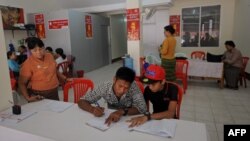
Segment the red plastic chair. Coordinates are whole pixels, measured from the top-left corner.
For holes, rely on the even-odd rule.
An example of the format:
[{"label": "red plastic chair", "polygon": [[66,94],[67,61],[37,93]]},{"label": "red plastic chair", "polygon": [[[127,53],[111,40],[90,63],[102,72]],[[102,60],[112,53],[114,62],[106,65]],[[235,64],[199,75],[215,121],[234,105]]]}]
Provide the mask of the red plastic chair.
[{"label": "red plastic chair", "polygon": [[74,96],[74,103],[77,103],[81,97],[85,95],[88,91],[89,89],[92,90],[93,90],[94,86],[93,82],[91,80],[80,78],[76,78],[75,80],[74,78],[72,82],[67,82],[64,87],[63,94],[64,92],[64,102],[68,102],[68,93],[70,88],[73,88]]},{"label": "red plastic chair", "polygon": [[179,119],[180,117],[180,111],[182,100],[183,92],[183,88],[182,88],[177,84],[173,82],[167,82],[175,85],[178,87],[178,98],[176,110],[176,119]]},{"label": "red plastic chair", "polygon": [[11,78],[10,81],[11,79],[11,86],[12,90],[16,90],[16,86],[17,82],[15,79]]},{"label": "red plastic chair", "polygon": [[187,73],[189,64],[187,60],[176,60],[176,77],[177,79],[181,79],[182,81],[184,93],[186,92],[187,86],[187,81],[188,75],[187,77],[188,71]]},{"label": "red plastic chair", "polygon": [[243,66],[241,70],[240,77],[239,82],[240,80],[240,84],[242,87],[243,83],[244,82],[245,89],[247,86],[246,79],[246,75],[245,71],[247,64],[249,60],[249,57],[242,57],[243,59]]},{"label": "red plastic chair", "polygon": [[201,51],[195,51],[191,53],[191,59],[196,59],[205,60],[205,56],[206,56],[205,52]]},{"label": "red plastic chair", "polygon": [[69,61],[64,61],[66,62],[63,62],[59,64],[58,63],[57,69],[58,71],[61,70],[63,71],[62,74],[67,77],[71,76],[70,75],[69,67],[70,63]]},{"label": "red plastic chair", "polygon": [[[142,94],[144,94],[144,87],[143,83],[138,80],[135,80],[136,83],[140,90],[141,90]],[[149,101],[146,101],[147,108],[149,111]]]}]

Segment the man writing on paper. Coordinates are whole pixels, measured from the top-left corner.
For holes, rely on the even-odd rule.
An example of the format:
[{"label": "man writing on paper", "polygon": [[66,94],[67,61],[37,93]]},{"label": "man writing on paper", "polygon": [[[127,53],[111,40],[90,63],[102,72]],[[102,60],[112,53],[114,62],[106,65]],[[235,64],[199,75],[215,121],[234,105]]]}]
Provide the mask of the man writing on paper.
[{"label": "man writing on paper", "polygon": [[145,74],[145,78],[142,79],[142,83],[143,82],[149,85],[145,88],[144,95],[145,102],[146,101],[150,101],[153,105],[153,115],[148,112],[145,113],[144,116],[141,116],[133,118],[132,119],[128,121],[131,122],[130,127],[138,126],[152,119],[161,120],[159,119],[170,118],[175,118],[176,109],[177,105],[178,93],[178,87],[172,83],[168,83],[165,79],[165,71],[162,67],[155,65],[150,65],[147,69]]},{"label": "man writing on paper", "polygon": [[[139,114],[140,113],[145,113],[146,111],[146,104],[144,100],[143,96],[140,90],[134,81],[135,76],[135,72],[134,71],[130,69],[125,67],[122,67],[117,70],[115,77],[113,78],[113,82],[110,82],[104,83],[100,85],[96,88],[93,91],[89,92],[79,100],[78,105],[80,108],[93,114],[94,116],[99,117],[103,116],[104,108],[100,107],[99,107],[97,103],[98,100],[102,98],[106,100],[108,104],[108,108],[112,109],[116,109],[116,111],[110,114],[108,118],[106,119],[105,123],[109,125],[113,122],[115,122],[119,121],[122,116]],[[97,107],[90,105],[94,103],[98,106]]]}]

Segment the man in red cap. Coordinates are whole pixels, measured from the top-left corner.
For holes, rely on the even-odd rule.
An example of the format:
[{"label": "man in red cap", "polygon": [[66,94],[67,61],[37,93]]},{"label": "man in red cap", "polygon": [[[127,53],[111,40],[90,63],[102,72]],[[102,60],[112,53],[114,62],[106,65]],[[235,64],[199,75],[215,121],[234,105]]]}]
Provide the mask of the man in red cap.
[{"label": "man in red cap", "polygon": [[155,65],[150,65],[147,69],[145,75],[145,77],[140,80],[144,83],[148,84],[148,85],[145,89],[144,94],[144,98],[146,102],[149,101],[153,104],[153,113],[151,114],[148,112],[144,113],[144,116],[141,116],[130,119],[129,122],[131,122],[130,127],[138,126],[152,119],[158,120],[166,118],[175,118],[178,96],[178,87],[172,83],[168,83],[165,79],[165,71],[162,67]]}]

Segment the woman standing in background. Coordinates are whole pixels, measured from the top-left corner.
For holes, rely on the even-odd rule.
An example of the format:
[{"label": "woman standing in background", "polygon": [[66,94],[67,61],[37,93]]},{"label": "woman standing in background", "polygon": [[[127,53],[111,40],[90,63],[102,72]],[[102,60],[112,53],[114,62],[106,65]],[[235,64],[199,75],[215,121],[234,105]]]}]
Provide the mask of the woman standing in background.
[{"label": "woman standing in background", "polygon": [[176,39],[174,37],[175,29],[170,25],[164,27],[164,34],[166,38],[163,42],[162,45],[163,46],[159,49],[161,56],[162,66],[165,70],[166,74],[166,80],[169,81],[175,81],[176,79],[175,70],[176,64],[175,55],[174,57],[176,45]]}]

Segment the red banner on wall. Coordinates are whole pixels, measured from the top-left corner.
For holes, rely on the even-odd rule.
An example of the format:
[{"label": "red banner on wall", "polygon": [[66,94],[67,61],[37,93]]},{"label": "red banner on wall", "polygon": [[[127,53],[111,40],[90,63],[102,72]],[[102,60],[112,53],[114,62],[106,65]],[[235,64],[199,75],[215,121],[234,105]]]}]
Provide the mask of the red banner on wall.
[{"label": "red banner on wall", "polygon": [[42,14],[36,14],[35,17],[35,21],[37,36],[41,39],[42,39],[46,38],[45,33],[45,28],[44,19],[44,15]]},{"label": "red banner on wall", "polygon": [[56,20],[48,21],[49,23],[49,29],[57,29],[68,28],[68,20],[66,19],[62,19],[64,20]]},{"label": "red banner on wall", "polygon": [[92,22],[92,20],[91,16],[87,15],[85,17],[85,22],[86,34],[86,38],[89,39],[93,38]]},{"label": "red banner on wall", "polygon": [[169,22],[170,20],[170,25],[172,25],[175,30],[175,34],[176,36],[180,36],[180,15],[172,15],[171,14],[170,18]]},{"label": "red banner on wall", "polygon": [[140,40],[140,13],[139,8],[135,8],[137,9],[127,9],[127,36],[128,40]]}]

